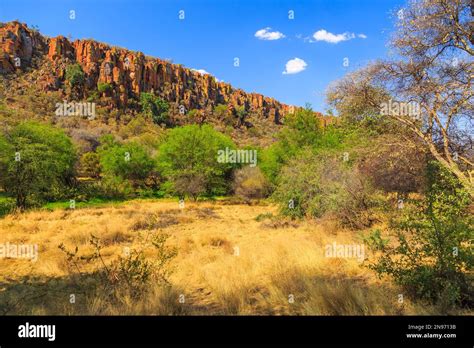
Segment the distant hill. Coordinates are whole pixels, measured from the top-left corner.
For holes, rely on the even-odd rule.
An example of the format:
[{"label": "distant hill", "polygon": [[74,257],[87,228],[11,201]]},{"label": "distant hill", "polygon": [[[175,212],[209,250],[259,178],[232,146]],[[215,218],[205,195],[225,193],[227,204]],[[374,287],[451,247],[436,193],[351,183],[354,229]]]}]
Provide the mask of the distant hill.
[{"label": "distant hill", "polygon": [[[231,126],[251,128],[258,122],[260,128],[270,127],[267,131],[274,131],[281,122],[283,116],[295,108],[257,93],[248,93],[240,89],[233,88],[230,84],[218,81],[215,77],[157,58],[148,57],[142,53],[111,46],[92,40],[78,40],[72,41],[62,36],[47,38],[25,24],[14,21],[0,24],[0,74],[10,83],[5,86],[7,97],[10,89],[35,88],[36,93],[56,92],[55,97],[69,101],[93,100],[108,110],[136,110],[141,92],[151,92],[169,103],[177,124],[184,123],[189,112],[194,109],[198,112],[197,122],[213,122],[208,119],[217,105],[225,105],[230,115],[239,120]],[[67,67],[79,63],[84,73],[84,78],[79,87],[74,92],[67,88],[66,77]],[[325,123],[330,122],[332,118],[325,118],[319,113],[315,113],[315,117],[321,117]],[[19,82],[20,77],[24,83]]]}]

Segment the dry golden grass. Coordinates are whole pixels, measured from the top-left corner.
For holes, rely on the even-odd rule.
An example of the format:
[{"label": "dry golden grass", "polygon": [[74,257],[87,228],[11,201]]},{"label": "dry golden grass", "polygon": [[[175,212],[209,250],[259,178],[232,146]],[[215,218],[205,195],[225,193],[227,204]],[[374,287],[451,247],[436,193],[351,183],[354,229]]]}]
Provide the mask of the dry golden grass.
[{"label": "dry golden grass", "polygon": [[[331,243],[346,244],[362,243],[357,233],[338,229],[331,221],[287,223],[271,222],[270,214],[276,214],[276,208],[268,205],[230,205],[219,203],[187,203],[182,211],[174,201],[132,201],[122,205],[72,210],[36,211],[7,216],[0,220],[0,243],[38,244],[40,252],[38,262],[16,259],[0,259],[0,305],[4,296],[5,314],[241,314],[356,315],[431,314],[435,309],[405,300],[402,306],[397,302],[400,291],[386,281],[380,281],[355,259],[327,258],[324,254],[324,246]],[[104,246],[103,253],[106,264],[124,253],[124,248],[145,249],[151,235],[160,231],[169,234],[168,244],[177,248],[179,254],[172,261],[171,287],[152,285],[139,300],[123,294],[119,304],[112,305],[99,295],[82,294],[81,285],[71,280],[64,253],[57,246],[62,243],[69,249],[79,248],[80,254],[93,251],[88,243],[91,233],[99,238]],[[69,302],[71,292],[77,297],[75,305]],[[265,213],[267,218],[255,219]]]}]

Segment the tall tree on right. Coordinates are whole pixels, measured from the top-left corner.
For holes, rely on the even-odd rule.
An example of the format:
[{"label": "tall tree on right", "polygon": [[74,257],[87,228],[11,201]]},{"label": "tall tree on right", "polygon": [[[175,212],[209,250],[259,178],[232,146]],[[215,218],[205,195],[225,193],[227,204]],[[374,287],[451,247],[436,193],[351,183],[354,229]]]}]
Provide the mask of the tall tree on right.
[{"label": "tall tree on right", "polygon": [[455,175],[465,188],[474,196],[474,169],[473,148],[474,94],[473,84],[474,72],[474,47],[472,33],[473,11],[474,3],[470,0],[411,0],[406,8],[400,9],[397,13],[397,30],[390,43],[396,54],[395,59],[377,63],[376,78],[393,100],[419,106],[419,112],[412,114],[400,112],[390,113],[397,121],[405,125],[421,138],[433,156],[446,168]]}]

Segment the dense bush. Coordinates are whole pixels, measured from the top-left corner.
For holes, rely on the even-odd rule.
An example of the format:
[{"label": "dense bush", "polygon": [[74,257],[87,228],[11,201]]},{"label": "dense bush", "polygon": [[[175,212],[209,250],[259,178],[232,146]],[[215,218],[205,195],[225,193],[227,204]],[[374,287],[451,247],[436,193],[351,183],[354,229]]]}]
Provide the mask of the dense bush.
[{"label": "dense bush", "polygon": [[84,81],[85,76],[84,72],[79,64],[71,64],[66,67],[65,77],[71,87],[75,87],[82,84]]},{"label": "dense bush", "polygon": [[293,114],[289,114],[285,116],[284,121],[285,125],[277,135],[278,141],[266,149],[262,153],[261,160],[259,165],[263,172],[271,183],[275,184],[278,175],[285,164],[306,148],[310,148],[314,146],[321,135],[320,121],[316,117],[313,111],[309,108],[299,110]]},{"label": "dense bush", "polygon": [[15,206],[15,200],[11,198],[5,197],[0,197],[0,217],[2,217],[7,214],[14,210]]},{"label": "dense bush", "polygon": [[213,112],[213,117],[218,120],[222,122],[224,125],[233,126],[235,120],[233,116],[229,111],[228,106],[223,104],[219,104],[214,107]]},{"label": "dense bush", "polygon": [[71,184],[74,173],[74,166],[76,155],[74,147],[70,139],[65,135],[63,131],[50,126],[33,122],[24,122],[15,127],[6,137],[0,138],[0,166],[2,170],[0,182],[7,193],[16,198],[16,206],[22,209],[46,200],[52,200],[58,197],[67,185]]},{"label": "dense bush", "polygon": [[374,221],[372,210],[376,205],[372,197],[372,189],[369,184],[358,172],[348,164],[344,162],[341,156],[335,157],[321,154],[315,155],[309,149],[289,161],[288,165],[284,166],[277,180],[278,184],[272,196],[279,203],[282,214],[293,217],[301,217],[305,216],[318,218],[326,214],[331,214],[337,216],[340,222],[351,227],[357,228],[369,226]]},{"label": "dense bush", "polygon": [[96,179],[100,177],[101,172],[100,157],[97,153],[93,152],[87,152],[82,155],[80,159],[80,170],[81,174],[89,177],[96,178]]},{"label": "dense bush", "polygon": [[135,142],[131,142],[123,144],[118,143],[109,138],[103,138],[104,144],[98,148],[98,153],[100,157],[100,164],[105,175],[119,179],[129,180],[134,186],[138,186],[144,183],[147,178],[154,173],[155,165],[155,161],[144,146]]},{"label": "dense bush", "polygon": [[155,124],[167,124],[169,119],[169,115],[168,113],[169,109],[169,105],[166,101],[155,95],[151,93],[144,93],[146,92],[140,94],[140,105],[142,109],[142,113],[147,116],[151,118]]},{"label": "dense bush", "polygon": [[98,92],[101,93],[105,93],[111,90],[112,89],[112,85],[110,83],[106,83],[98,82],[97,87]]},{"label": "dense bush", "polygon": [[219,163],[217,160],[218,150],[235,149],[235,145],[230,138],[214,130],[211,126],[205,125],[202,126],[192,125],[181,127],[170,130],[168,136],[159,149],[159,170],[171,183],[175,193],[182,196],[188,195],[196,199],[200,194],[219,195],[227,193],[230,188],[231,171],[236,166],[231,163]]},{"label": "dense bush", "polygon": [[474,233],[474,217],[469,212],[469,207],[471,200],[469,195],[456,178],[445,169],[440,167],[439,162],[431,162],[428,169],[428,191],[424,200],[411,208],[400,218],[393,222],[392,227],[395,244],[388,239],[384,239],[380,231],[375,231],[367,239],[370,246],[380,254],[368,265],[380,275],[389,275],[409,293],[415,297],[428,300],[441,306],[446,311],[455,304],[468,306],[472,306],[474,302],[472,279],[468,272],[474,268],[474,257],[472,251],[472,240]]},{"label": "dense bush", "polygon": [[242,168],[235,171],[234,176],[234,193],[239,197],[246,200],[264,198],[269,192],[269,186],[268,182],[265,177],[261,171],[258,167],[253,167],[247,166]]},{"label": "dense bush", "polygon": [[419,142],[414,142],[396,135],[387,135],[379,136],[373,143],[372,147],[364,149],[365,153],[359,164],[360,171],[368,178],[370,178],[375,187],[386,192],[395,192],[403,197],[408,195],[411,192],[420,192],[424,186],[427,156]]}]

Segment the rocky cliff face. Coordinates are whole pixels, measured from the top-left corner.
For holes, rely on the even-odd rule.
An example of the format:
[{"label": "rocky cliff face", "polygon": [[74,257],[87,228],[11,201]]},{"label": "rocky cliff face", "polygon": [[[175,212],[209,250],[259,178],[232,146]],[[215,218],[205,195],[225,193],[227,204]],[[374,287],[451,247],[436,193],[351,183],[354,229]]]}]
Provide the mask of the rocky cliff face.
[{"label": "rocky cliff face", "polygon": [[247,93],[224,82],[218,82],[212,75],[203,75],[198,72],[161,59],[148,57],[142,53],[114,47],[91,40],[77,40],[72,42],[62,36],[48,38],[29,28],[24,24],[16,22],[9,22],[0,27],[0,73],[8,74],[24,70],[33,65],[36,58],[41,63],[49,62],[51,67],[46,74],[42,74],[37,83],[46,90],[57,90],[63,87],[67,64],[79,63],[85,73],[84,96],[97,90],[98,83],[108,83],[112,87],[105,94],[118,107],[127,107],[130,98],[138,98],[141,92],[153,91],[169,102],[184,106],[186,110],[214,107],[218,104],[227,104],[231,110],[244,105],[246,111],[256,113],[276,123],[290,108],[271,98],[255,93]]}]

